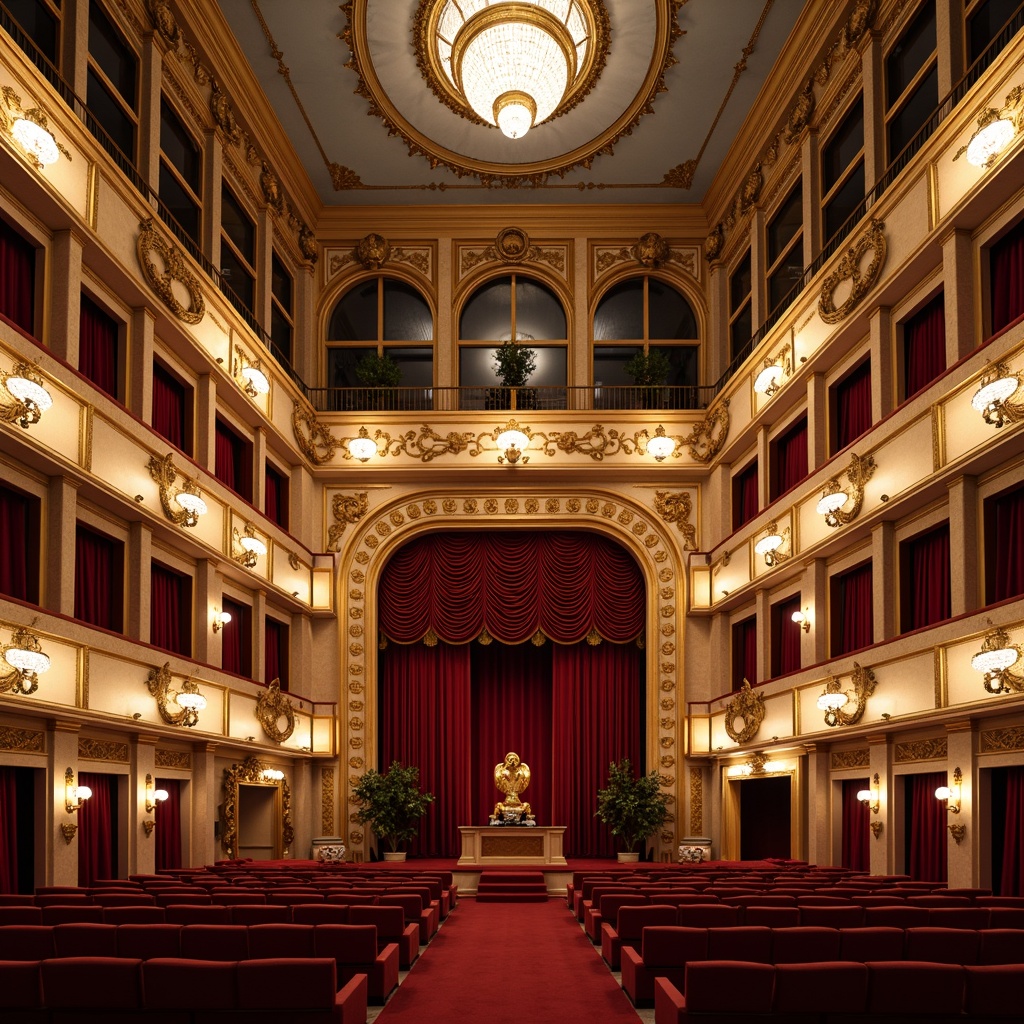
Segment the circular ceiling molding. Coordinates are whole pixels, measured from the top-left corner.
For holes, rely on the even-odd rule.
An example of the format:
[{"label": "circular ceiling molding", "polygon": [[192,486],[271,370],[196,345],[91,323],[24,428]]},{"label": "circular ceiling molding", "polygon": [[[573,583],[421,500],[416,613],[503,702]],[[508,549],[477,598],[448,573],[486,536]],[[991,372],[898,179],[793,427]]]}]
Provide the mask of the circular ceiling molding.
[{"label": "circular ceiling molding", "polygon": [[642,0],[592,0],[595,30],[595,53],[581,61],[583,74],[579,75],[552,116],[515,141],[464,108],[438,58],[417,52],[419,67],[432,89],[423,89],[423,79],[408,75],[409,41],[395,26],[404,22],[411,29],[413,49],[420,48],[432,19],[446,8],[445,0],[352,0],[341,8],[349,15],[349,26],[340,35],[351,47],[352,59],[346,64],[360,77],[356,92],[369,100],[369,114],[380,118],[390,134],[401,136],[411,155],[423,155],[432,167],[445,166],[460,177],[470,175],[489,185],[542,184],[550,175],[563,175],[575,166],[590,166],[597,154],[610,154],[617,140],[629,134],[644,114],[652,112],[655,96],[664,89],[665,72],[676,62],[671,50],[680,33],[675,16],[685,0]]}]

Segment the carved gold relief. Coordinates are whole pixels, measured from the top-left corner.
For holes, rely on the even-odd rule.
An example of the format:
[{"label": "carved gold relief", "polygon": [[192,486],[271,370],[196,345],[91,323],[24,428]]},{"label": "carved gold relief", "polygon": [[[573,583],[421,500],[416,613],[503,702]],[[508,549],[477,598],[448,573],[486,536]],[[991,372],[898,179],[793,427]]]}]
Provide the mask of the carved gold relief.
[{"label": "carved gold relief", "polygon": [[943,736],[931,739],[898,743],[895,745],[894,760],[898,763],[914,761],[935,760],[945,759],[947,755],[947,738]]},{"label": "carved gold relief", "polygon": [[830,756],[830,767],[832,771],[857,768],[866,768],[870,766],[870,748],[861,748],[856,750],[833,751]]},{"label": "carved gold relief", "polygon": [[35,752],[44,753],[46,749],[45,744],[45,734],[40,731],[0,726],[0,749],[11,751],[31,753]]},{"label": "carved gold relief", "polygon": [[692,499],[689,492],[675,492],[657,491],[655,495],[654,506],[657,513],[668,523],[675,523],[677,527],[684,536],[684,550],[696,550],[697,546],[695,526],[688,521],[692,510]]},{"label": "carved gold relief", "polygon": [[[204,317],[205,305],[199,281],[190,271],[186,259],[180,251],[161,237],[154,227],[152,218],[146,218],[139,224],[140,232],[137,239],[137,256],[144,275],[152,288],[177,318],[187,324],[198,324]],[[174,293],[174,281],[187,291],[189,302],[187,306],[183,305]],[[150,259],[152,252],[158,256],[162,264],[161,269]]]},{"label": "carved gold relief", "polygon": [[291,792],[286,778],[274,780],[265,775],[267,765],[252,755],[224,770],[223,803],[221,844],[227,858],[238,857],[237,844],[238,840],[237,827],[238,788],[240,784],[273,786],[279,790],[281,798],[281,837],[282,854],[287,856],[294,837],[291,815]]},{"label": "carved gold relief", "polygon": [[333,767],[322,767],[321,772],[321,836],[333,836],[335,832],[335,771]]},{"label": "carved gold relief", "polygon": [[155,767],[191,771],[192,767],[192,757],[191,752],[161,748],[156,748],[154,761]]},{"label": "carved gold relief", "polygon": [[703,832],[703,774],[700,768],[690,767],[689,772],[690,804],[690,836],[700,836]]},{"label": "carved gold relief", "polygon": [[129,745],[124,742],[98,740],[80,736],[78,743],[78,755],[80,759],[105,761],[123,763],[129,763]]},{"label": "carved gold relief", "polygon": [[333,437],[329,428],[317,420],[315,413],[311,408],[296,400],[294,404],[292,417],[293,433],[297,446],[310,461],[316,465],[323,465],[332,460],[341,442]]},{"label": "carved gold relief", "polygon": [[982,731],[980,748],[982,752],[1014,751],[1024,749],[1024,727],[1009,727],[999,729]]},{"label": "carved gold relief", "polygon": [[356,258],[366,269],[375,270],[383,266],[390,256],[391,248],[389,241],[381,235],[376,233],[370,233],[363,237],[356,246],[355,253]]},{"label": "carved gold relief", "polygon": [[[883,232],[884,222],[872,218],[869,229],[849,246],[834,270],[823,281],[818,306],[819,315],[824,322],[829,324],[838,323],[847,317],[876,282],[886,258],[887,244]],[[836,290],[847,281],[851,284],[849,294],[837,307],[834,298]],[[861,269],[864,255],[870,251],[872,258],[865,269]]]},{"label": "carved gold relief", "polygon": [[[765,717],[765,709],[763,695],[752,690],[748,681],[744,679],[742,688],[737,695],[727,706],[725,710],[724,727],[730,738],[740,744],[748,742],[756,735]],[[735,726],[737,721],[743,724],[739,727]]]},{"label": "carved gold relief", "polygon": [[696,249],[673,249],[667,239],[657,233],[649,232],[640,237],[636,242],[629,246],[614,248],[596,247],[595,252],[595,268],[599,275],[618,263],[625,262],[634,262],[647,269],[654,269],[663,264],[676,264],[684,271],[696,276]]},{"label": "carved gold relief", "polygon": [[335,523],[329,527],[328,547],[333,550],[338,550],[339,541],[347,526],[356,523],[365,516],[368,510],[368,504],[367,491],[352,495],[336,494],[332,500],[332,515]]},{"label": "carved gold relief", "polygon": [[[294,731],[295,725],[294,709],[290,700],[280,691],[280,679],[274,679],[268,685],[265,691],[261,693],[256,702],[255,715],[267,737],[276,743],[280,744],[289,738]],[[286,724],[280,725],[282,717]]]}]

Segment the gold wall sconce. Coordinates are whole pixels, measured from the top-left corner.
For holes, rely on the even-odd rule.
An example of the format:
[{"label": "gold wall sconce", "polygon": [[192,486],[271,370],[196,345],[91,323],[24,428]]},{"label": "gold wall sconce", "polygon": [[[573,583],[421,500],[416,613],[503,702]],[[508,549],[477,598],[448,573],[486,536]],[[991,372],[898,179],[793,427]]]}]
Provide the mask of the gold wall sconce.
[{"label": "gold wall sconce", "polygon": [[962,823],[947,824],[947,827],[956,843],[959,847],[965,837],[966,833],[966,825]]},{"label": "gold wall sconce", "polygon": [[255,399],[270,392],[270,383],[261,366],[261,360],[257,357],[249,357],[240,346],[236,346],[233,368],[233,375],[236,382],[249,397]]},{"label": "gold wall sconce", "polygon": [[883,829],[883,822],[878,820],[873,820],[868,824],[875,840],[878,840]]},{"label": "gold wall sconce", "polygon": [[851,678],[852,690],[843,690],[841,682],[833,676],[828,677],[823,693],[817,698],[817,707],[824,712],[824,723],[830,727],[856,724],[862,717],[868,700],[874,692],[877,684],[873,671],[864,668],[855,662]]},{"label": "gold wall sconce", "polygon": [[760,394],[767,398],[773,397],[779,390],[781,386],[792,374],[792,364],[788,347],[775,355],[766,357],[762,368],[755,378],[753,384],[754,393]]},{"label": "gold wall sconce", "polygon": [[809,633],[811,626],[811,621],[809,607],[805,607],[803,611],[798,610],[792,613],[791,620],[799,626],[805,633]]},{"label": "gold wall sconce", "polygon": [[[655,431],[654,435],[647,438],[645,448],[646,452],[652,456],[657,462],[661,463],[674,452],[677,446],[676,439],[666,434],[664,426],[659,424]],[[646,430],[641,434],[646,437]]]},{"label": "gold wall sconce", "polygon": [[11,670],[0,676],[0,693],[10,692],[23,695],[30,695],[38,690],[38,675],[47,671],[50,666],[50,659],[41,649],[38,637],[26,627],[19,627],[13,631],[11,641],[0,648],[0,654]]},{"label": "gold wall sconce", "polygon": [[[65,772],[65,809],[69,816],[80,810],[86,800],[92,797],[92,788],[85,786],[75,786],[75,774],[72,768],[68,767]],[[73,822],[62,822],[60,828],[65,843],[69,845],[77,833],[78,825]]]},{"label": "gold wall sconce", "polygon": [[767,567],[772,568],[788,560],[791,556],[791,552],[782,550],[788,546],[791,531],[787,526],[780,534],[776,522],[772,521],[766,525],[766,535],[754,544],[754,552],[763,557]]},{"label": "gold wall sconce", "polygon": [[156,826],[155,820],[149,819],[141,821],[141,824],[147,839],[151,838],[153,832]]},{"label": "gold wall sconce", "polygon": [[378,447],[376,441],[370,437],[368,431],[364,426],[360,426],[358,434],[354,437],[343,439],[342,443],[348,452],[347,457],[356,459],[364,463],[378,453]]},{"label": "gold wall sconce", "polygon": [[250,570],[256,567],[258,558],[267,554],[268,549],[263,540],[256,536],[254,524],[246,523],[244,527],[244,532],[240,533],[236,526],[232,531],[233,549],[231,558]]},{"label": "gold wall sconce", "polygon": [[65,147],[58,143],[48,125],[48,121],[42,109],[38,106],[26,109],[22,107],[20,98],[11,86],[4,86],[2,92],[6,106],[14,116],[10,117],[0,115],[0,121],[13,139],[26,154],[38,171],[58,161],[62,153],[70,162],[71,156]]},{"label": "gold wall sconce", "polygon": [[980,168],[988,168],[1013,140],[1018,130],[1019,109],[1021,102],[1021,89],[1018,85],[1007,95],[1005,105],[1002,109],[994,108],[987,108],[978,115],[978,125],[967,145],[960,148],[954,156],[954,160],[966,154],[967,163]]},{"label": "gold wall sconce", "polygon": [[528,449],[530,442],[530,435],[514,419],[510,419],[505,427],[496,428],[492,435],[499,451],[498,460],[500,464],[515,465],[521,461],[524,465],[529,462],[529,457],[522,454]]},{"label": "gold wall sconce", "polygon": [[1010,400],[1021,386],[1021,372],[1011,372],[1005,363],[999,363],[982,377],[978,389],[972,397],[972,405],[982,416],[986,423],[998,429],[1008,422],[1012,423],[1024,420],[1024,399],[1014,402]]},{"label": "gold wall sconce", "polygon": [[850,464],[846,472],[847,484],[841,488],[838,475],[832,478],[826,483],[822,497],[816,505],[816,511],[823,516],[827,525],[833,529],[854,521],[860,513],[864,497],[864,488],[876,469],[873,457],[869,455],[862,457],[852,453]]},{"label": "gold wall sconce", "polygon": [[171,690],[172,678],[168,662],[159,669],[150,669],[146,682],[147,689],[156,700],[161,717],[167,724],[176,726],[193,727],[198,723],[199,712],[207,706],[207,700],[201,693],[195,680],[191,677],[185,680],[180,691]]},{"label": "gold wall sconce", "polygon": [[858,791],[857,795],[857,799],[861,802],[867,805],[872,814],[877,815],[880,809],[880,778],[879,773],[875,772],[873,776],[870,785],[868,789]]},{"label": "gold wall sconce", "polygon": [[177,472],[173,462],[173,455],[169,452],[163,459],[152,455],[147,466],[151,476],[158,486],[161,504],[165,515],[173,524],[188,528],[195,527],[201,516],[207,513],[208,509],[200,494],[198,486],[193,480],[183,474],[181,488],[175,488]]},{"label": "gold wall sconce", "polygon": [[155,783],[151,774],[147,773],[145,780],[145,789],[144,793],[145,803],[145,808],[147,813],[153,813],[159,803],[165,801],[170,797],[166,790],[155,788]]},{"label": "gold wall sconce", "polygon": [[954,770],[953,775],[952,786],[940,786],[935,791],[935,798],[946,803],[947,812],[958,814],[961,809],[962,779],[961,769],[958,765]]},{"label": "gold wall sconce", "polygon": [[1020,660],[1022,652],[1020,646],[1012,644],[1008,632],[998,627],[984,639],[981,652],[972,657],[971,664],[976,671],[983,673],[983,686],[988,694],[1004,694],[1012,692],[1024,693],[1024,676],[1010,671],[1011,667]]},{"label": "gold wall sconce", "polygon": [[43,414],[52,406],[52,397],[46,389],[40,374],[26,363],[18,362],[8,371],[0,370],[0,382],[6,392],[6,396],[0,395],[0,422],[17,423],[24,429],[38,422]]},{"label": "gold wall sconce", "polygon": [[219,611],[215,609],[212,624],[212,630],[215,634],[221,630],[224,626],[232,621],[232,615],[225,611]]}]

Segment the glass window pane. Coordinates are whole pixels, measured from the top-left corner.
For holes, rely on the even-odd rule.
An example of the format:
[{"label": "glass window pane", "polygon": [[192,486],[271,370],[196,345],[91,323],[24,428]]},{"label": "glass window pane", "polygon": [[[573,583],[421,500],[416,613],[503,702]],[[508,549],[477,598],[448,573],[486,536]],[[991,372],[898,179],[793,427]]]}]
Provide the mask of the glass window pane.
[{"label": "glass window pane", "polygon": [[292,279],[285,266],[276,253],[272,253],[271,291],[273,296],[287,313],[292,313]]},{"label": "glass window pane", "polygon": [[3,4],[19,26],[51,64],[57,65],[58,29],[57,21],[53,14],[41,0],[3,0]]},{"label": "glass window pane", "polygon": [[432,318],[428,304],[418,291],[404,282],[393,280],[384,280],[383,340],[402,340],[425,341],[432,340]]},{"label": "glass window pane", "polygon": [[730,277],[730,312],[735,313],[746,300],[751,292],[752,279],[751,264],[751,257],[749,249]]},{"label": "glass window pane", "polygon": [[332,388],[343,387],[363,387],[356,374],[355,369],[360,360],[367,354],[376,354],[376,348],[332,346],[328,348],[327,386]]},{"label": "glass window pane", "polygon": [[271,310],[271,339],[273,351],[276,356],[281,357],[290,362],[291,358],[292,338],[292,325],[275,304]]},{"label": "glass window pane", "polygon": [[163,161],[160,166],[159,191],[160,199],[180,226],[195,243],[199,245],[199,207]]},{"label": "glass window pane", "polygon": [[222,186],[222,207],[221,214],[222,230],[233,243],[245,261],[251,266],[255,263],[255,224],[247,215],[239,202],[227,186]]},{"label": "glass window pane", "polygon": [[459,338],[467,340],[482,340],[507,338],[511,331],[511,278],[502,278],[484,284],[471,296],[463,310],[460,319]]},{"label": "glass window pane", "polygon": [[627,362],[641,350],[641,346],[602,346],[594,349],[594,362],[593,377],[595,386],[633,386],[633,379],[626,373],[624,368]]},{"label": "glass window pane", "polygon": [[[132,110],[136,109],[136,83],[137,61],[134,53],[96,1],[89,4],[89,55]],[[88,98],[90,108],[93,101]]]},{"label": "glass window pane", "polygon": [[[500,383],[494,368],[495,348],[463,346],[459,351],[460,375],[459,382],[462,387],[489,387]],[[564,386],[567,381],[567,349],[563,346],[530,346],[535,350],[536,368],[528,380],[528,385],[545,386]]]},{"label": "glass window pane", "polygon": [[372,279],[355,286],[340,299],[332,314],[328,334],[330,340],[358,341],[377,340],[377,279]]},{"label": "glass window pane", "polygon": [[87,77],[87,104],[90,112],[118,149],[130,162],[134,161],[135,143],[135,123],[120,104],[116,101],[105,85],[91,68]]},{"label": "glass window pane", "polygon": [[594,315],[594,337],[595,341],[643,339],[643,280],[638,278],[624,281],[610,289],[600,301]]},{"label": "glass window pane", "polygon": [[774,313],[777,309],[787,298],[791,301],[797,293],[792,290],[800,282],[803,272],[802,249],[799,245],[795,245],[777,267],[769,279],[769,312]]},{"label": "glass window pane", "polygon": [[657,346],[651,345],[651,350],[657,350],[667,357],[671,367],[666,384],[673,387],[693,386],[697,384],[698,362],[698,350],[696,346]]},{"label": "glass window pane", "polygon": [[933,66],[909,99],[895,116],[889,121],[888,130],[889,160],[896,158],[910,142],[936,109],[938,105],[938,85],[937,66]]},{"label": "glass window pane", "polygon": [[567,327],[565,314],[560,301],[550,289],[540,283],[521,278],[516,278],[516,334],[521,338],[528,336],[532,339],[563,339],[567,337]]},{"label": "glass window pane", "polygon": [[228,291],[228,296],[238,308],[240,302],[244,312],[251,312],[254,304],[255,280],[253,276],[241,262],[231,248],[226,245],[221,245],[221,274]]},{"label": "glass window pane", "polygon": [[735,359],[739,353],[750,341],[753,333],[751,304],[747,302],[740,313],[733,319],[730,328],[730,360]]},{"label": "glass window pane", "polygon": [[1024,6],[1020,0],[987,0],[974,9],[968,19],[968,65],[972,64],[981,56],[1007,23],[1016,15],[1020,18],[1024,13]]},{"label": "glass window pane", "polygon": [[825,240],[829,241],[839,230],[857,208],[864,198],[865,190],[864,165],[861,161],[843,184],[833,195],[825,209]]},{"label": "glass window pane", "polygon": [[178,172],[192,191],[198,195],[201,190],[201,156],[199,148],[174,112],[166,102],[161,101],[161,125],[160,146],[165,157]]},{"label": "glass window pane", "polygon": [[433,349],[428,347],[388,347],[385,354],[401,366],[401,386],[429,388],[433,387]]},{"label": "glass window pane", "polygon": [[923,67],[936,48],[936,25],[934,0],[927,0],[886,58],[885,66],[887,93],[886,99],[887,109],[892,107],[915,76]]},{"label": "glass window pane", "polygon": [[773,264],[780,256],[802,227],[802,207],[801,184],[799,181],[768,225],[767,235],[769,264]]},{"label": "glass window pane", "polygon": [[827,194],[839,181],[847,169],[863,148],[863,100],[858,99],[825,147],[822,161],[824,182],[823,187]]},{"label": "glass window pane", "polygon": [[689,339],[697,337],[697,329],[696,320],[691,307],[683,295],[670,286],[654,279],[648,279],[649,324],[647,336],[651,339]]}]

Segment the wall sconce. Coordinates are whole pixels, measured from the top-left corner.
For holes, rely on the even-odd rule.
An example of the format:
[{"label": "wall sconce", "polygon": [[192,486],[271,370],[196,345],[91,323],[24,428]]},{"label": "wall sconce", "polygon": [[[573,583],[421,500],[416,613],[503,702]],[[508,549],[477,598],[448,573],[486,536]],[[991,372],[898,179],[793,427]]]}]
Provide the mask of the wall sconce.
[{"label": "wall sconce", "polygon": [[1017,131],[1015,113],[1021,99],[1021,91],[1018,85],[1006,98],[1006,103],[1003,109],[987,108],[978,116],[978,126],[967,145],[960,148],[954,156],[954,160],[965,154],[968,162],[973,166],[984,168],[991,166],[995,159],[1012,141]]},{"label": "wall sconce", "polygon": [[[20,98],[11,86],[4,86],[2,92],[8,109],[15,112],[16,116],[12,119],[9,131],[12,138],[27,155],[38,171],[56,162],[62,154],[70,161],[70,154],[55,138],[49,128],[47,118],[39,106],[27,109],[22,108]],[[4,117],[3,122],[6,127],[7,121]]]},{"label": "wall sconce", "polygon": [[824,517],[827,525],[833,529],[853,521],[859,514],[863,502],[865,485],[870,479],[876,467],[873,457],[869,455],[862,458],[853,453],[846,474],[849,487],[840,488],[838,476],[832,478],[826,483],[822,497],[816,505],[816,511]]},{"label": "wall sconce", "polygon": [[0,405],[0,422],[12,423],[16,422],[24,429],[38,422],[43,414],[52,406],[52,398],[43,385],[43,380],[37,371],[23,362],[15,363],[10,372],[0,370],[0,383],[14,402],[3,401]]},{"label": "wall sconce", "polygon": [[281,769],[266,768],[262,771],[261,776],[264,781],[276,783],[282,781],[286,775]]},{"label": "wall sconce", "polygon": [[984,639],[981,652],[972,657],[971,664],[974,669],[984,674],[983,684],[986,691],[991,694],[1000,694],[1013,692],[1024,693],[1024,676],[1011,672],[1010,668],[1020,659],[1022,652],[1018,645],[1011,644],[1009,634],[1004,630],[998,627]]},{"label": "wall sconce", "polygon": [[197,484],[182,473],[182,485],[180,489],[172,490],[177,478],[177,472],[173,462],[173,455],[169,452],[163,459],[152,455],[147,466],[153,480],[158,484],[161,504],[166,517],[175,524],[188,528],[196,527],[200,516],[208,511],[206,503],[202,500]]},{"label": "wall sconce", "polygon": [[169,796],[168,792],[163,789],[156,789],[152,775],[147,773],[145,780],[145,808],[147,813],[153,813],[158,803],[167,800]]},{"label": "wall sconce", "polygon": [[876,841],[879,838],[883,829],[883,822],[878,820],[873,820],[869,822],[869,827]]},{"label": "wall sconce", "polygon": [[790,527],[779,533],[776,522],[772,521],[766,525],[766,535],[754,545],[755,554],[763,556],[766,566],[770,568],[783,563],[791,557],[790,553],[783,552],[782,548],[786,545],[790,535]]},{"label": "wall sconce", "polygon": [[676,450],[676,440],[666,434],[664,427],[659,424],[654,433],[646,442],[646,450],[648,454],[652,455],[657,462],[662,462]]},{"label": "wall sconce", "polygon": [[244,533],[240,534],[237,528],[233,528],[232,534],[233,538],[233,547],[240,548],[238,552],[232,551],[232,559],[249,569],[255,568],[258,558],[266,555],[268,550],[266,544],[255,535],[255,526],[251,523],[245,523]]},{"label": "wall sconce", "polygon": [[13,631],[11,641],[0,648],[4,660],[12,670],[0,676],[0,693],[11,692],[23,695],[30,695],[38,689],[38,675],[47,671],[50,666],[50,659],[42,652],[38,638],[27,627],[19,627]]},{"label": "wall sconce", "polygon": [[796,611],[792,613],[791,620],[795,623],[806,633],[810,632],[811,624],[809,608],[806,608],[802,611]]},{"label": "wall sconce", "polygon": [[[171,689],[172,677],[169,668],[169,663],[165,663],[161,669],[150,669],[146,682],[150,694],[156,699],[161,717],[168,724],[176,726],[194,727],[198,722],[199,712],[207,706],[206,698],[201,694],[194,679],[190,677],[183,682],[181,691],[177,692]],[[177,711],[171,708],[171,704],[176,705]]]},{"label": "wall sconce", "polygon": [[92,796],[91,788],[87,786],[76,786],[74,770],[69,766],[65,773],[65,809],[68,814],[73,814],[83,806],[83,802]]},{"label": "wall sconce", "polygon": [[954,823],[947,826],[957,846],[959,846],[965,837],[966,833],[966,825],[962,823]]},{"label": "wall sconce", "polygon": [[[873,671],[865,669],[855,661],[851,678],[852,692],[842,690],[840,681],[833,676],[828,677],[823,693],[817,698],[817,707],[824,712],[824,723],[830,727],[855,724],[862,718],[868,700],[874,692],[877,684]],[[853,705],[847,710],[848,705]]]},{"label": "wall sconce", "polygon": [[529,462],[529,456],[522,457],[530,443],[530,435],[520,427],[516,420],[510,419],[505,427],[496,428],[492,435],[499,451],[498,462],[504,464],[514,465],[521,461],[524,465]]},{"label": "wall sconce", "polygon": [[153,832],[156,826],[155,820],[143,820],[141,824],[147,839],[151,838]]},{"label": "wall sconce", "polygon": [[875,772],[871,781],[870,788],[858,791],[857,794],[857,799],[861,802],[867,805],[872,814],[878,815],[880,807],[880,778],[879,773]]},{"label": "wall sconce", "polygon": [[213,617],[212,629],[214,633],[218,632],[227,624],[233,620],[231,614],[225,611],[219,611],[215,609]]},{"label": "wall sconce", "polygon": [[935,791],[936,799],[946,801],[947,812],[959,814],[961,809],[962,774],[959,765],[953,771],[953,786],[939,786]]},{"label": "wall sconce", "polygon": [[972,398],[972,405],[982,416],[985,422],[999,429],[1007,422],[1017,422],[1024,419],[1024,401],[1014,402],[1008,401],[1021,385],[1021,373],[1011,372],[1005,363],[999,363],[982,377],[978,389]]},{"label": "wall sconce", "polygon": [[779,357],[767,357],[764,362],[764,366],[757,375],[753,384],[753,388],[756,393],[763,395],[767,398],[771,398],[780,389],[782,381],[790,375],[789,360],[782,361]]},{"label": "wall sconce", "polygon": [[233,375],[236,381],[245,393],[254,399],[270,392],[270,382],[262,370],[260,359],[256,357],[249,358],[241,347],[236,346],[233,370]]},{"label": "wall sconce", "polygon": [[378,453],[377,443],[374,439],[370,438],[367,429],[361,425],[357,436],[344,439],[342,443],[347,447],[348,457],[365,462]]}]

